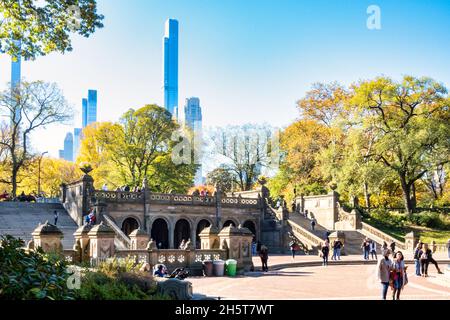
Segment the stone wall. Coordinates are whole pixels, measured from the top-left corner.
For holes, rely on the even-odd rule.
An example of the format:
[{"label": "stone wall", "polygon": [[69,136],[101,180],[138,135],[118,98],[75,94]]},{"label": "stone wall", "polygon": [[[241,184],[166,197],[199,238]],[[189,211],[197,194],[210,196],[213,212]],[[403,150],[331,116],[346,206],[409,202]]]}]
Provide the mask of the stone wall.
[{"label": "stone wall", "polygon": [[295,199],[296,204],[296,208],[302,212],[309,211],[307,212],[312,214],[319,224],[326,228],[330,230],[334,230],[336,221],[338,223],[339,215],[338,202],[339,198],[337,192],[333,192],[327,195],[311,196],[301,196]]}]

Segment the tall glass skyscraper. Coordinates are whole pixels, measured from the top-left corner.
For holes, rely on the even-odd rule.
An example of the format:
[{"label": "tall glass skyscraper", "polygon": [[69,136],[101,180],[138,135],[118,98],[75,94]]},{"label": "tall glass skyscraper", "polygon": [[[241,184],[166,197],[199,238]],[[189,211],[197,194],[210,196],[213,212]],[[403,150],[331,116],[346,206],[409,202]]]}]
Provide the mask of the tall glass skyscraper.
[{"label": "tall glass skyscraper", "polygon": [[73,162],[74,161],[73,156],[73,147],[74,143],[73,134],[68,132],[64,141],[64,158],[65,160]]},{"label": "tall glass skyscraper", "polygon": [[79,151],[81,144],[81,139],[82,129],[80,128],[75,128],[74,130],[74,134],[73,151],[73,157],[75,162],[77,158],[78,157]]},{"label": "tall glass skyscraper", "polygon": [[88,93],[88,97],[87,116],[87,125],[97,122],[97,91],[95,90],[89,90]]},{"label": "tall glass skyscraper", "polygon": [[88,99],[84,98],[82,100],[82,127],[84,128],[86,127],[88,123],[87,123],[88,105]]},{"label": "tall glass skyscraper", "polygon": [[[13,91],[16,87],[20,86],[21,80],[21,56],[20,54],[16,57],[12,57],[11,60],[11,90]],[[16,118],[15,116],[16,122],[20,117],[21,113],[21,109],[17,109],[16,112]],[[21,42],[19,41],[15,41],[15,44],[21,47]]]},{"label": "tall glass skyscraper", "polygon": [[164,93],[164,106],[168,111],[172,113],[173,117],[178,118],[178,46],[179,25],[177,20],[171,19],[167,19],[165,26],[165,35],[163,39],[163,55],[164,59],[163,70],[164,85],[163,83]]},{"label": "tall glass skyscraper", "polygon": [[203,146],[202,137],[202,110],[200,104],[200,99],[195,97],[186,99],[184,111],[185,120],[184,118],[185,125],[193,131],[194,135],[194,139],[193,143],[194,147],[194,158],[195,164],[198,164],[199,166],[195,176],[195,185],[199,185],[203,184],[202,169],[201,163],[202,161],[202,144]]}]

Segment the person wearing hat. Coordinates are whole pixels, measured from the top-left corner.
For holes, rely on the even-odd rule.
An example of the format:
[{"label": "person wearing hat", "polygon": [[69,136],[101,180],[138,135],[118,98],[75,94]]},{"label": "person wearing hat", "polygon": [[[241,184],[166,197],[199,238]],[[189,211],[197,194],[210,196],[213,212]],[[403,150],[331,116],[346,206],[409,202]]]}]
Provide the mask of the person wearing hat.
[{"label": "person wearing hat", "polygon": [[390,282],[390,276],[393,264],[389,257],[391,253],[390,249],[386,249],[382,252],[383,256],[378,262],[377,267],[378,279],[380,282],[382,286],[382,300],[386,300]]}]

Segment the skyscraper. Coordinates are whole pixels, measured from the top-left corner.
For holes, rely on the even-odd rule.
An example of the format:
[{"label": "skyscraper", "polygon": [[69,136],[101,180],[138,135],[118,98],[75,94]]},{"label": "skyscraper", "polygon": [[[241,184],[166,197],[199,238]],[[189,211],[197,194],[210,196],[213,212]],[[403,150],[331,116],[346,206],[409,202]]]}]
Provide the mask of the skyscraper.
[{"label": "skyscraper", "polygon": [[[11,57],[11,90],[13,91],[16,87],[20,86],[21,80],[21,56],[20,54],[15,57]],[[15,116],[16,122],[20,117],[21,113],[21,109],[17,108],[19,109],[16,109],[16,118]],[[15,44],[19,46],[19,49],[21,46],[21,42],[19,41],[15,41]]]},{"label": "skyscraper", "polygon": [[82,130],[81,128],[75,128],[74,130],[74,134],[73,153],[73,158],[75,162],[78,156],[80,147]]},{"label": "skyscraper", "polygon": [[194,147],[194,159],[195,163],[199,165],[198,169],[195,176],[195,185],[199,185],[203,184],[202,171],[201,161],[202,155],[202,110],[200,104],[200,99],[195,97],[186,99],[184,111],[185,120],[184,118],[185,125],[191,129],[194,134],[194,139],[193,143]]},{"label": "skyscraper", "polygon": [[84,98],[82,100],[82,128],[84,128],[86,127],[88,123],[87,123],[88,105],[88,99]]},{"label": "skyscraper", "polygon": [[184,109],[185,119],[185,123],[191,130],[195,132],[202,129],[202,111],[200,105],[200,99],[195,97],[190,98],[186,99],[186,103]]},{"label": "skyscraper", "polygon": [[73,162],[73,144],[74,146],[73,134],[69,132],[69,134],[68,132],[64,141],[64,158],[65,160]]},{"label": "skyscraper", "polygon": [[163,68],[163,75],[164,81],[163,85],[164,91],[164,107],[176,118],[178,118],[177,110],[178,106],[178,37],[179,25],[177,20],[171,19],[167,19],[165,26],[165,34],[163,40],[163,55],[164,59]]},{"label": "skyscraper", "polygon": [[97,122],[97,91],[95,90],[89,90],[88,93],[88,97],[87,116],[87,125]]}]

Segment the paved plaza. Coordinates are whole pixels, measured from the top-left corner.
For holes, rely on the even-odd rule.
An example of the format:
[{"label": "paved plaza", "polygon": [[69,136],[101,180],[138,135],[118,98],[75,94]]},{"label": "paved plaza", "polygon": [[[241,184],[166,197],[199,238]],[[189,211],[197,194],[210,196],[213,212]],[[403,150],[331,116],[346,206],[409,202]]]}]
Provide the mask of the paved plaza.
[{"label": "paved plaza", "polygon": [[[379,300],[381,289],[376,276],[376,268],[375,264],[357,265],[331,265],[327,267],[317,266],[293,267],[272,270],[267,273],[256,272],[249,273],[244,276],[233,278],[226,277],[222,278],[190,278],[195,292],[213,297],[219,297],[224,300],[230,299],[237,300],[304,300],[313,299],[338,300],[342,299],[361,300]],[[402,294],[402,300],[450,300],[450,272],[447,268],[447,264],[440,263],[441,269],[445,271],[444,275],[438,275],[434,266],[430,265],[429,272],[430,278],[415,277],[413,264],[408,266],[409,283]],[[285,263],[288,258],[287,256],[272,257],[272,262],[276,261]],[[298,258],[297,263],[309,261],[307,256]],[[344,259],[356,261],[356,257],[344,257]]]}]

